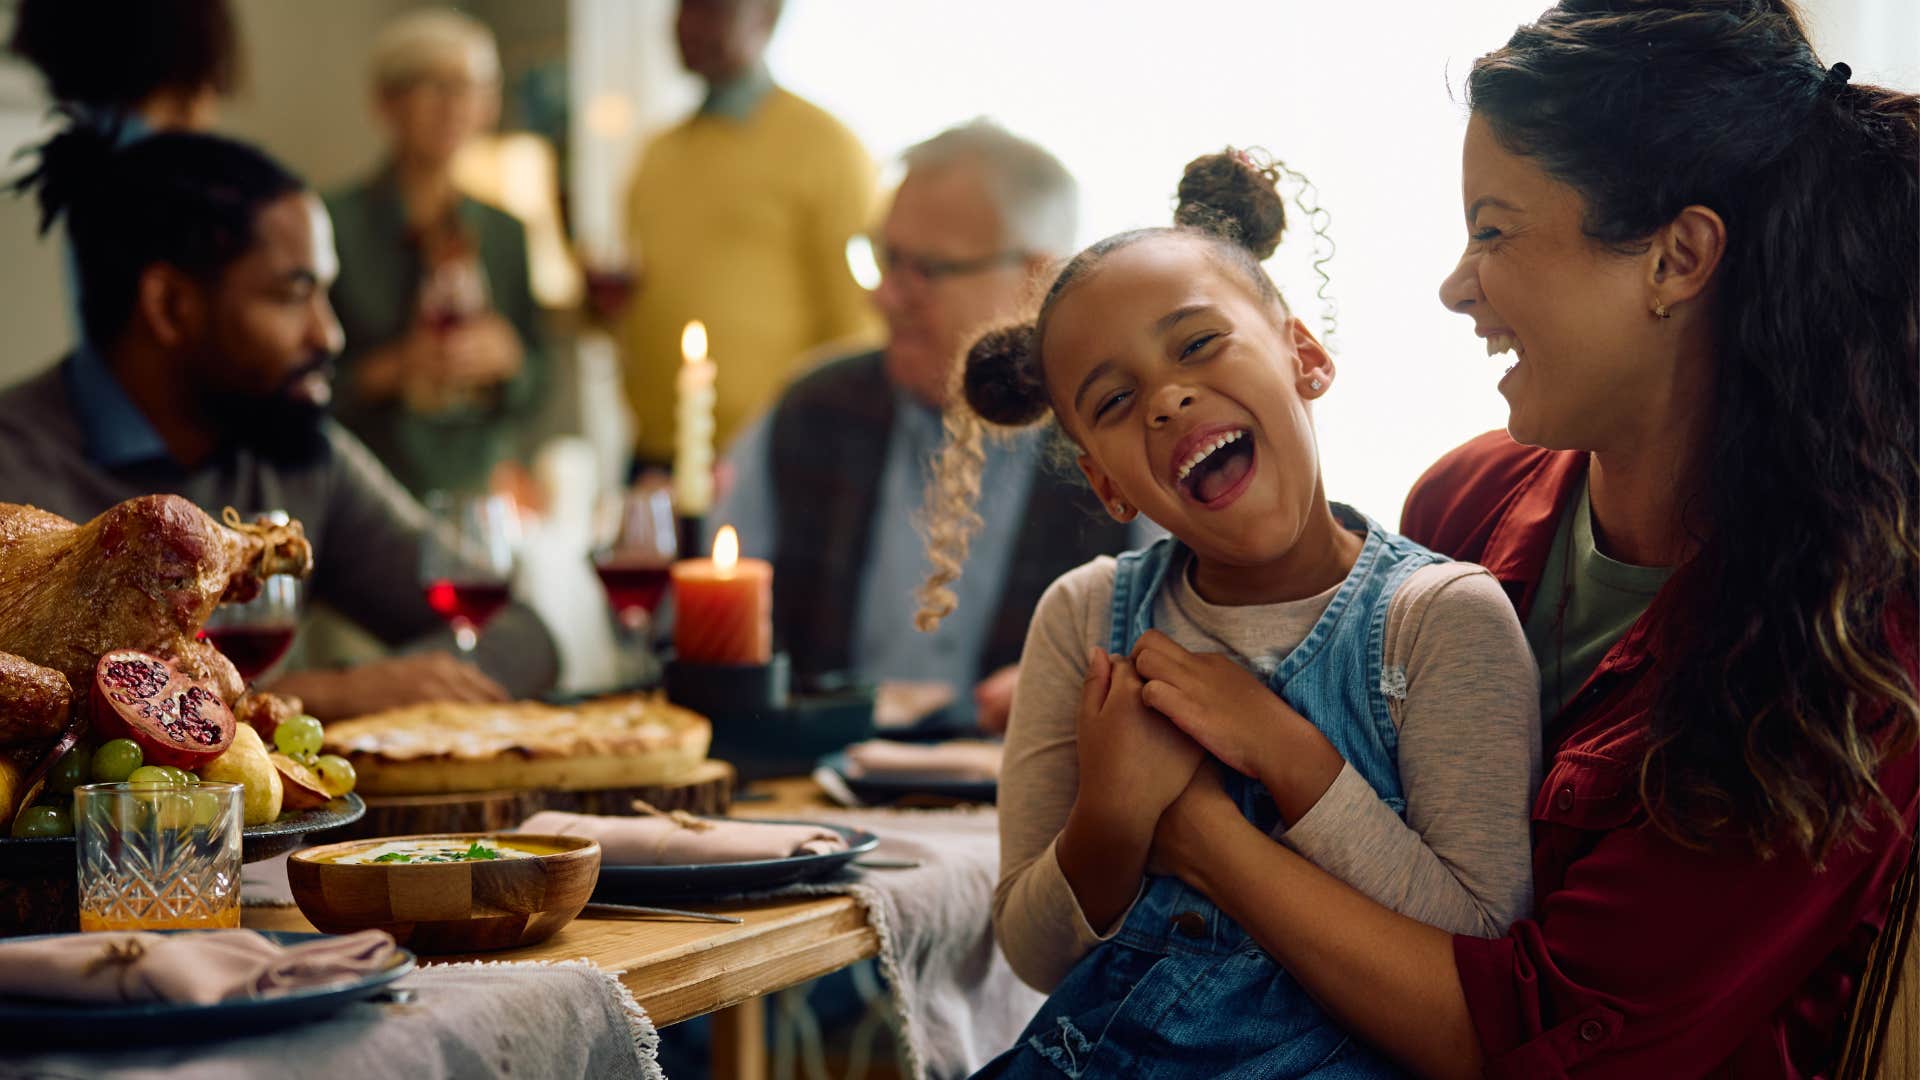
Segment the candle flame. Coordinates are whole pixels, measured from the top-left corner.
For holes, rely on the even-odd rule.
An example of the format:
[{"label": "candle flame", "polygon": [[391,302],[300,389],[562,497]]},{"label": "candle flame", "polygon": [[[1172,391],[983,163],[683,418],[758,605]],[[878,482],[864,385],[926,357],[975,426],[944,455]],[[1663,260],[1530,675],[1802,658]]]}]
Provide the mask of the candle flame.
[{"label": "candle flame", "polygon": [[717,533],[713,547],[713,561],[717,570],[723,573],[730,573],[735,569],[739,556],[739,544],[737,532],[732,525],[725,525]]},{"label": "candle flame", "polygon": [[704,324],[699,320],[692,320],[686,326],[683,332],[681,346],[684,363],[691,364],[705,359],[707,354],[707,333]]}]

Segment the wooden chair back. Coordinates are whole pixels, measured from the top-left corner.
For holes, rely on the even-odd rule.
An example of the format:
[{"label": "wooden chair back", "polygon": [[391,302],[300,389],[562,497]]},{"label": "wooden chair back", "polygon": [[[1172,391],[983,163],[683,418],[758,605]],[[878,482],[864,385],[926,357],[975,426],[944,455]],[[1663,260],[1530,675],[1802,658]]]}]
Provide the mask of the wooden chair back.
[{"label": "wooden chair back", "polygon": [[1914,945],[1920,922],[1920,849],[1915,849],[1893,890],[1886,925],[1875,943],[1854,1000],[1840,1064],[1834,1080],[1912,1080],[1920,1076],[1920,948]]}]

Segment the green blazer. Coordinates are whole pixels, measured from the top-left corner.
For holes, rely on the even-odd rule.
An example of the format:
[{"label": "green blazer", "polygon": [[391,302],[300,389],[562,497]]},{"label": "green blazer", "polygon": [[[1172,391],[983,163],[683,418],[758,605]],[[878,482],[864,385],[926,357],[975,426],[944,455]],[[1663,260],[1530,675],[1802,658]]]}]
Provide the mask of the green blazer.
[{"label": "green blazer", "polygon": [[385,167],[364,183],[328,197],[341,271],[329,295],[346,337],[334,411],[416,496],[434,490],[481,491],[494,464],[513,455],[545,392],[549,380],[536,305],[531,292],[524,226],[506,212],[470,199],[462,199],[455,212],[477,245],[494,309],[518,331],[526,354],[522,370],[485,403],[429,415],[414,413],[401,402],[362,403],[353,392],[356,363],[371,349],[403,336],[412,322],[422,271],[420,256],[407,237],[404,207]]}]

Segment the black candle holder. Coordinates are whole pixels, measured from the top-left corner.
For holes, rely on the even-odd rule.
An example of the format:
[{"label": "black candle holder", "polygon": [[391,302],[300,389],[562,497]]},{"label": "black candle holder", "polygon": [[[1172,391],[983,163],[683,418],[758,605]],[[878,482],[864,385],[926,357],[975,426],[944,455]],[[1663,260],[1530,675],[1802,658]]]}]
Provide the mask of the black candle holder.
[{"label": "black candle holder", "polygon": [[713,727],[711,756],[731,762],[743,779],[810,773],[819,757],[874,735],[872,688],[856,687],[832,693],[801,695],[792,694],[790,661],[785,653],[777,653],[767,665],[694,664],[670,657],[665,664],[664,685],[669,701],[709,717]]},{"label": "black candle holder", "polygon": [[712,717],[787,710],[790,698],[790,662],[786,653],[776,653],[768,664],[712,664],[669,659],[665,666],[665,687],[670,701]]},{"label": "black candle holder", "polygon": [[705,540],[705,515],[696,515],[676,514],[676,540],[680,559],[705,557],[709,552]]}]

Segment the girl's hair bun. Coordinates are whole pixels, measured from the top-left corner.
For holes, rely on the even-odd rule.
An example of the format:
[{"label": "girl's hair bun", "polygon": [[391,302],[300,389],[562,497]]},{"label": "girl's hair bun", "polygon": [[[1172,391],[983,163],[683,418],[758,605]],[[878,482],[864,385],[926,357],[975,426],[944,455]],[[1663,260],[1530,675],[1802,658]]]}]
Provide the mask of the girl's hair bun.
[{"label": "girl's hair bun", "polygon": [[1231,149],[1199,157],[1187,165],[1177,189],[1178,202],[1174,216],[1175,225],[1195,228],[1223,237],[1250,250],[1260,261],[1272,256],[1286,226],[1285,208],[1277,186],[1280,171],[1273,162],[1257,160],[1249,151]]},{"label": "girl's hair bun", "polygon": [[985,334],[970,348],[964,364],[963,389],[965,400],[975,413],[988,422],[1007,427],[1025,426],[1043,418],[1050,406],[1033,351],[1035,328],[1033,323],[1000,327]]}]

